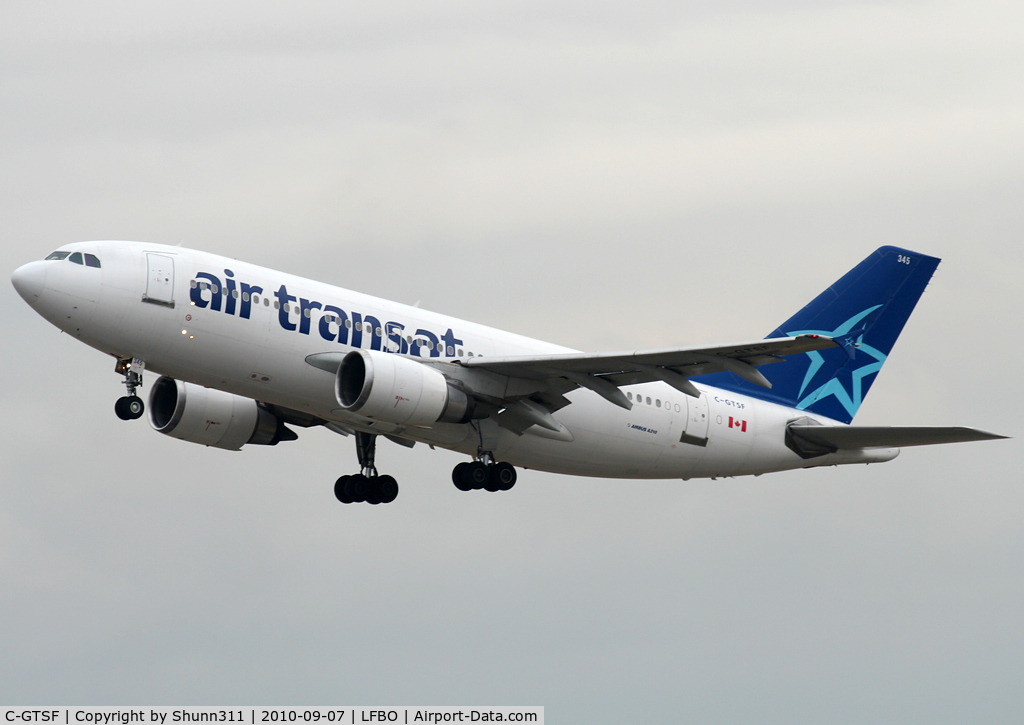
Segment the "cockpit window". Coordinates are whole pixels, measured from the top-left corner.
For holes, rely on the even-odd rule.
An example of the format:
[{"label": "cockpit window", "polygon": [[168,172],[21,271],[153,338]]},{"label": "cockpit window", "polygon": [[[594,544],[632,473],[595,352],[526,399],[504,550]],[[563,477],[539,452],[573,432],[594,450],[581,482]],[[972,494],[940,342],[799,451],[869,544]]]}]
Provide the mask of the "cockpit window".
[{"label": "cockpit window", "polygon": [[76,264],[82,265],[83,263],[82,253],[78,252],[75,252],[70,255],[69,261]]},{"label": "cockpit window", "polygon": [[47,260],[62,260],[66,258],[71,252],[65,251],[54,251],[44,259]]},{"label": "cockpit window", "polygon": [[94,254],[85,253],[85,262],[86,266],[98,268],[102,267],[101,266],[100,261]]}]

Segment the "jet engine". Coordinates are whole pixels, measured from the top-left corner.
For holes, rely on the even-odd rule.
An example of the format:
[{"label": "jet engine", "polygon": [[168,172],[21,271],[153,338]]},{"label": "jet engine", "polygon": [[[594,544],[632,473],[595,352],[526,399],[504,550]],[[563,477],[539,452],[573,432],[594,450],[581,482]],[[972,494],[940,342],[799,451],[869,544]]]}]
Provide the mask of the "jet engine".
[{"label": "jet engine", "polygon": [[230,450],[239,450],[244,444],[275,445],[282,440],[293,440],[298,437],[275,415],[252,399],[161,376],[151,388],[148,407],[150,424],[156,431],[182,440]]},{"label": "jet engine", "polygon": [[473,398],[452,384],[437,370],[413,359],[393,354],[361,349],[350,352],[343,359],[336,376],[335,389],[337,401],[343,409],[364,416],[400,425],[415,426],[428,426],[436,422],[463,423],[470,421],[473,411]]}]

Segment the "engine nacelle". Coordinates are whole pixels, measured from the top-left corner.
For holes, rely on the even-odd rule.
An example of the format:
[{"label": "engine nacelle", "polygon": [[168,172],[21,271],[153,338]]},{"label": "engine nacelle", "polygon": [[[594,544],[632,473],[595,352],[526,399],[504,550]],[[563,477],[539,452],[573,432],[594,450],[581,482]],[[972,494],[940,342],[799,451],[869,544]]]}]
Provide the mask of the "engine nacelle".
[{"label": "engine nacelle", "polygon": [[400,425],[427,426],[437,422],[464,423],[470,420],[473,410],[473,399],[461,390],[455,387],[438,371],[413,359],[393,354],[361,349],[348,353],[343,359],[336,376],[335,391],[338,403],[345,410],[368,417]]},{"label": "engine nacelle", "polygon": [[291,440],[297,437],[294,432],[285,427],[282,421],[252,399],[161,376],[151,388],[148,407],[150,424],[156,431],[182,440],[230,450],[239,450],[244,444],[274,445],[282,440]]}]

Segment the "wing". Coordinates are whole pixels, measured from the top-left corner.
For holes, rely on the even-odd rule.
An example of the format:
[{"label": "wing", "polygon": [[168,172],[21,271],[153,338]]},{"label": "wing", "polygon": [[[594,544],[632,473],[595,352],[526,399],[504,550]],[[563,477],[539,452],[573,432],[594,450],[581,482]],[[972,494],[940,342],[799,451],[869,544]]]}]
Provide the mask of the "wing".
[{"label": "wing", "polygon": [[[536,434],[564,441],[572,440],[572,434],[551,415],[571,403],[565,394],[579,387],[591,389],[612,403],[629,410],[633,404],[618,387],[661,380],[689,396],[700,397],[700,392],[687,378],[727,370],[752,383],[771,388],[769,381],[757,370],[758,366],[779,362],[786,356],[839,346],[831,337],[813,334],[708,347],[686,347],[655,350],[600,353],[574,353],[550,355],[485,357],[439,361],[424,359],[419,361],[436,368],[447,378],[463,384],[480,406],[490,406],[498,424],[520,435],[530,428]],[[305,359],[308,364],[336,375],[346,352],[327,352],[309,355]]]},{"label": "wing", "polygon": [[699,397],[699,391],[687,378],[727,370],[752,383],[770,388],[771,384],[756,368],[763,365],[779,362],[786,356],[839,346],[832,338],[819,335],[802,335],[707,347],[686,347],[655,350],[599,353],[577,353],[531,356],[478,357],[460,361],[465,368],[485,370],[512,378],[542,381],[562,378],[570,383],[565,392],[578,386],[591,389],[617,405],[629,409],[632,405],[619,390],[619,386],[660,380],[693,397]]}]

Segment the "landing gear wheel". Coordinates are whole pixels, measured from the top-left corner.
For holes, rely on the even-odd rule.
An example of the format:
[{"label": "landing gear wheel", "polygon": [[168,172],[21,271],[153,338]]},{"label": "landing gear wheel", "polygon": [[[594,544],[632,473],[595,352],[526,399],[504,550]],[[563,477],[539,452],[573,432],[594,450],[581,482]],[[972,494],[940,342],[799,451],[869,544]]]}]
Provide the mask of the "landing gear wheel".
[{"label": "landing gear wheel", "polygon": [[465,468],[471,464],[468,462],[461,462],[455,466],[452,472],[452,479],[455,486],[461,491],[468,491],[472,489],[472,486],[465,474]]},{"label": "landing gear wheel", "polygon": [[133,395],[128,397],[125,406],[125,408],[131,419],[136,419],[141,418],[145,410],[145,405],[141,398]]},{"label": "landing gear wheel", "polygon": [[366,502],[372,505],[377,505],[382,503],[381,493],[380,478],[379,476],[374,476],[369,478],[368,492],[367,493]]},{"label": "landing gear wheel", "polygon": [[478,490],[484,488],[489,479],[489,467],[481,461],[476,461],[468,463],[462,474],[464,482],[468,484],[471,489]]},{"label": "landing gear wheel", "polygon": [[[508,491],[515,485],[517,478],[517,474],[514,466],[506,462],[501,462],[491,467],[489,485],[497,486],[493,490],[502,491]],[[492,490],[490,486],[487,490]]]},{"label": "landing gear wheel", "polygon": [[341,503],[346,504],[352,503],[354,499],[353,499],[350,480],[353,477],[345,475],[338,478],[335,484],[334,489],[335,496]]},{"label": "landing gear wheel", "polygon": [[144,414],[145,408],[144,402],[138,396],[132,395],[122,397],[116,400],[114,408],[116,416],[122,420],[132,420],[140,418]]},{"label": "landing gear wheel", "polygon": [[396,499],[399,492],[399,488],[396,480],[389,475],[379,476],[378,482],[380,502],[384,504],[391,503]]},{"label": "landing gear wheel", "polygon": [[367,502],[370,491],[370,479],[361,473],[350,477],[349,483],[353,502]]}]

